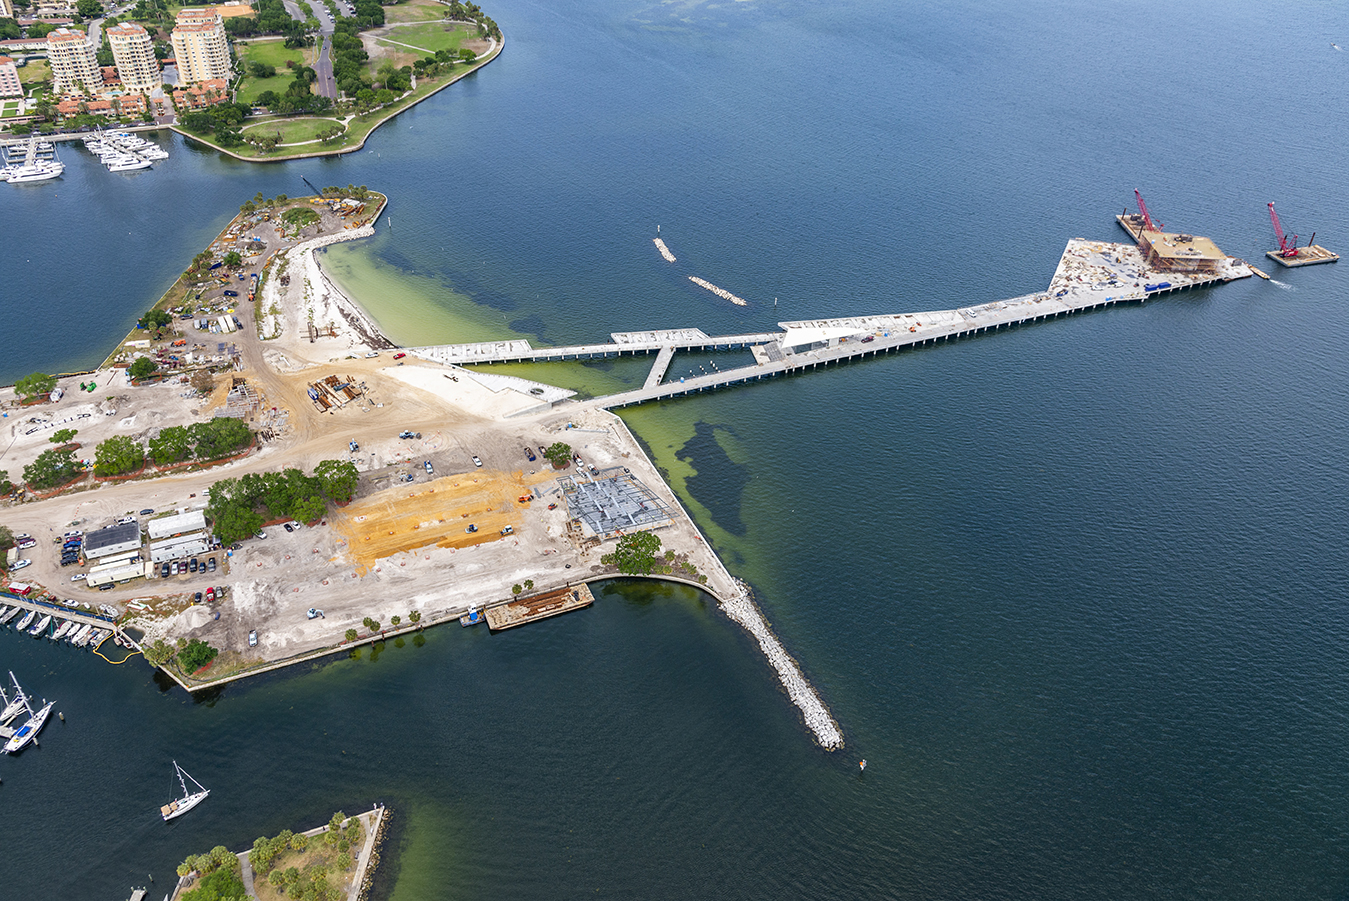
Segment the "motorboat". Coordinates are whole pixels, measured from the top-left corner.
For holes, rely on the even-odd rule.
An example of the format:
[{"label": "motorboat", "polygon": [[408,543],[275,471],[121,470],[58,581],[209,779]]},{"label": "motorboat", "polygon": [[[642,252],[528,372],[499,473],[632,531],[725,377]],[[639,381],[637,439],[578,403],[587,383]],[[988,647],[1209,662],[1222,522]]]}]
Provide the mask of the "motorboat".
[{"label": "motorboat", "polygon": [[[203,786],[178,766],[175,759],[174,766],[184,796],[160,807],[162,818],[166,822],[184,814],[207,798],[210,792]],[[186,784],[187,779],[192,781],[197,788],[196,792],[188,791]]]},{"label": "motorboat", "polygon": [[143,159],[133,156],[129,156],[113,161],[107,162],[107,167],[110,172],[119,172],[132,171],[150,168],[152,165],[152,161],[147,159]]},{"label": "motorboat", "polygon": [[19,167],[10,174],[6,179],[9,184],[29,183],[59,178],[64,172],[64,164],[57,162],[47,162],[43,163],[29,163]]}]

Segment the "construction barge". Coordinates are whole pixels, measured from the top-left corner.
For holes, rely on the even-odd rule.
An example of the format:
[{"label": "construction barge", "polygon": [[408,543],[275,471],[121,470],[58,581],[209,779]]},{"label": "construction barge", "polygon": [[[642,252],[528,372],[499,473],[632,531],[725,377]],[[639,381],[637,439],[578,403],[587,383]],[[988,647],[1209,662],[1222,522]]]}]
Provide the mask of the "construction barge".
[{"label": "construction barge", "polygon": [[484,612],[489,629],[494,632],[516,627],[532,622],[591,606],[595,601],[588,584],[582,583],[576,586],[551,591],[489,607]]},{"label": "construction barge", "polygon": [[1298,235],[1295,234],[1289,239],[1284,232],[1273,202],[1268,202],[1268,208],[1272,226],[1279,243],[1279,251],[1266,251],[1266,257],[1287,268],[1294,268],[1338,261],[1339,256],[1314,243],[1315,231],[1305,247],[1298,247]]}]

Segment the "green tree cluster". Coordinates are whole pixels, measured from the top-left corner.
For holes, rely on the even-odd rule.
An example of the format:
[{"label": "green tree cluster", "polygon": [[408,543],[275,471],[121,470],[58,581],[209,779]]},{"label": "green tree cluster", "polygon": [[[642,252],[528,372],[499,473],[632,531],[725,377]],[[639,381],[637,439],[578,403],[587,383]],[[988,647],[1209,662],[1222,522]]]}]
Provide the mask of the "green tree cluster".
[{"label": "green tree cluster", "polygon": [[[138,320],[137,327],[153,330],[167,327],[172,321],[172,315],[164,309],[154,309],[149,311]],[[204,252],[198,257],[204,257],[208,260],[207,264],[209,267],[209,252]],[[194,258],[194,264],[198,261]]]},{"label": "green tree cluster", "polygon": [[316,472],[328,473],[328,477],[318,475],[308,476],[298,469],[289,468],[280,472],[252,473],[218,482],[210,489],[206,513],[221,541],[228,543],[247,537],[257,531],[265,520],[286,517],[308,522],[321,518],[326,513],[328,500],[349,500],[354,483],[348,488],[344,477],[348,471],[336,461],[322,461],[316,468]]},{"label": "green tree cluster", "polygon": [[570,445],[560,441],[552,444],[543,453],[544,457],[549,460],[555,468],[563,468],[569,463],[572,453],[572,449]]},{"label": "green tree cluster", "polygon": [[49,439],[49,442],[59,447],[72,441],[74,437],[79,433],[77,429],[64,428],[56,431]]},{"label": "green tree cluster", "polygon": [[138,470],[144,465],[145,451],[141,444],[129,436],[114,436],[98,444],[95,450],[94,471],[96,476],[118,476]]},{"label": "green tree cluster", "polygon": [[218,655],[219,651],[208,643],[194,638],[189,641],[185,647],[178,651],[177,656],[179,666],[187,673],[192,673],[211,662]]},{"label": "green tree cluster", "polygon": [[661,547],[661,540],[655,533],[644,531],[624,535],[619,541],[614,552],[603,556],[600,561],[606,565],[616,565],[621,573],[633,575],[649,575],[657,565],[657,556]]},{"label": "green tree cluster", "polygon": [[49,394],[56,386],[56,377],[47,374],[36,372],[17,381],[14,387],[17,394],[26,399]]},{"label": "green tree cluster", "polygon": [[53,449],[45,450],[30,464],[24,467],[23,474],[25,482],[32,488],[39,490],[46,490],[68,483],[78,476],[82,470],[72,450]]},{"label": "green tree cluster", "polygon": [[128,368],[128,373],[131,378],[135,380],[139,380],[144,379],[154,374],[158,369],[158,365],[154,359],[146,356],[138,356]]}]

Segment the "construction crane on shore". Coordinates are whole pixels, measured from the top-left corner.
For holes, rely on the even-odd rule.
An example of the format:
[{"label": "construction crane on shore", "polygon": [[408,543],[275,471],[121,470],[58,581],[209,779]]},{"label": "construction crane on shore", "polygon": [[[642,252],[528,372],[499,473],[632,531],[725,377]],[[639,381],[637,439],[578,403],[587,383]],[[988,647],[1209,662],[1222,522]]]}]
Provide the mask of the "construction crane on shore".
[{"label": "construction crane on shore", "polygon": [[1285,259],[1296,258],[1299,254],[1297,245],[1298,237],[1295,233],[1291,239],[1286,238],[1273,202],[1269,202],[1268,207],[1271,220],[1279,245],[1278,256]]},{"label": "construction crane on shore", "polygon": [[1159,222],[1154,222],[1138,189],[1134,191],[1141,216],[1146,230],[1159,232],[1164,229],[1164,225]]}]

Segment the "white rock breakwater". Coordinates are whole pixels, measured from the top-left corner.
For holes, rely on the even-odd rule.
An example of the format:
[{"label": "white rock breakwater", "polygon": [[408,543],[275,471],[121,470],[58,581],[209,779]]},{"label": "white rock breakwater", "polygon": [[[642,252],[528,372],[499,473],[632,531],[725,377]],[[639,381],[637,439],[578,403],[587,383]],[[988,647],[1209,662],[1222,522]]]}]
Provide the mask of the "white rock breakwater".
[{"label": "white rock breakwater", "polygon": [[737,305],[744,306],[748,305],[747,301],[703,279],[693,276],[689,276],[689,280],[722,298],[728,300]]},{"label": "white rock breakwater", "polygon": [[676,258],[661,238],[657,237],[652,240],[662,256],[668,262],[676,262]]},{"label": "white rock breakwater", "polygon": [[839,750],[844,744],[840,728],[814,689],[801,672],[798,666],[773,633],[754,602],[747,586],[737,580],[740,589],[734,597],[720,600],[720,607],[730,618],[741,625],[755,637],[765,655],[776,671],[789,696],[802,712],[806,725],[814,734],[818,743],[827,750]]}]

